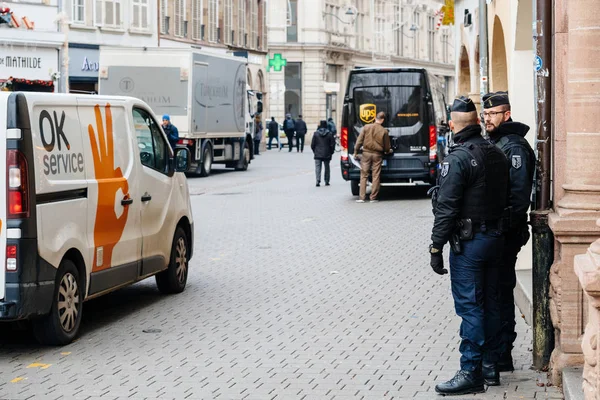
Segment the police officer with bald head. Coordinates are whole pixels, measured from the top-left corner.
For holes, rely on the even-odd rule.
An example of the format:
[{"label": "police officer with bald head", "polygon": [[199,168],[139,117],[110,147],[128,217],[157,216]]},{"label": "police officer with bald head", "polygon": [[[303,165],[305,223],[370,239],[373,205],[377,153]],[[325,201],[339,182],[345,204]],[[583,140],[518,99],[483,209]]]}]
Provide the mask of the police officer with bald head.
[{"label": "police officer with bald head", "polygon": [[499,385],[499,375],[494,368],[502,351],[499,337],[500,315],[497,291],[501,253],[504,241],[501,222],[507,202],[508,182],[508,159],[494,144],[483,138],[475,106],[470,98],[459,97],[452,104],[450,127],[454,133],[454,143],[443,163],[439,174],[437,195],[433,195],[434,219],[430,245],[431,267],[435,273],[442,275],[448,272],[444,267],[443,248],[450,241],[450,279],[456,314],[462,318],[460,330],[460,369],[453,378],[435,387],[436,392],[446,395],[457,395],[484,392],[484,384]]},{"label": "police officer with bald head", "polygon": [[481,117],[485,124],[485,128],[491,141],[497,145],[505,154],[510,162],[509,183],[510,188],[509,203],[511,210],[510,227],[506,234],[503,255],[503,267],[499,283],[499,290],[502,324],[501,337],[504,349],[497,366],[499,372],[514,370],[511,352],[512,347],[517,335],[515,331],[515,309],[513,292],[516,284],[515,266],[518,254],[522,246],[526,244],[529,238],[529,230],[527,224],[528,217],[527,213],[530,205],[535,165],[535,154],[525,137],[530,128],[526,125],[519,122],[514,122],[511,117],[511,108],[507,92],[486,93],[483,97],[483,110]]}]

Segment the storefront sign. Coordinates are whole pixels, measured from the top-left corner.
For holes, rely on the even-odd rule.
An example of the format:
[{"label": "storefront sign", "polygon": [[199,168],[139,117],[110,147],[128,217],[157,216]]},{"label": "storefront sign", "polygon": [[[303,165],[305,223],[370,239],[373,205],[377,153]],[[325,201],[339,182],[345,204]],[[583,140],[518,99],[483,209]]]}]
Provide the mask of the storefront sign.
[{"label": "storefront sign", "polygon": [[69,77],[89,77],[98,78],[99,72],[99,50],[95,49],[81,48],[69,48]]},{"label": "storefront sign", "polygon": [[0,79],[7,79],[10,77],[27,79],[32,80],[51,80],[53,73],[58,71],[58,50],[43,48],[28,49],[24,47],[13,46],[9,48],[0,47]]}]

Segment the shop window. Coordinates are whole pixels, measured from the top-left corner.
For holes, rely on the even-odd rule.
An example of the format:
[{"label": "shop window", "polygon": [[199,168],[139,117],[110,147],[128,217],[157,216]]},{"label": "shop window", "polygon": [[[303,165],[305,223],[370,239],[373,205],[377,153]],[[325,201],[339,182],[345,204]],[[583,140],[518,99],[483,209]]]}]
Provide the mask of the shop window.
[{"label": "shop window", "polygon": [[133,15],[132,28],[143,30],[147,30],[149,27],[149,7],[148,0],[132,0],[133,9],[132,12]]},{"label": "shop window", "polygon": [[285,67],[285,113],[290,114],[295,118],[302,113],[302,64],[295,62],[288,62]]}]

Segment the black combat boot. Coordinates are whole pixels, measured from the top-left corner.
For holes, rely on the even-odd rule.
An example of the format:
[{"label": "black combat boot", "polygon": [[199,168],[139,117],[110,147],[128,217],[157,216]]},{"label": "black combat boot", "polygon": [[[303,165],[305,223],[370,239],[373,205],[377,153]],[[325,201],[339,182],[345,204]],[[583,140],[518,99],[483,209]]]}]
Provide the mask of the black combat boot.
[{"label": "black combat boot", "polygon": [[446,382],[436,385],[435,390],[438,393],[444,395],[460,395],[485,392],[484,381],[481,371],[471,371],[459,370],[453,378]]},{"label": "black combat boot", "polygon": [[500,386],[500,375],[498,370],[496,364],[489,362],[484,361],[482,364],[482,373],[484,380],[485,384],[489,386]]},{"label": "black combat boot", "polygon": [[507,372],[514,371],[513,361],[512,358],[511,353],[503,353],[500,358],[497,364],[497,368],[498,372]]}]

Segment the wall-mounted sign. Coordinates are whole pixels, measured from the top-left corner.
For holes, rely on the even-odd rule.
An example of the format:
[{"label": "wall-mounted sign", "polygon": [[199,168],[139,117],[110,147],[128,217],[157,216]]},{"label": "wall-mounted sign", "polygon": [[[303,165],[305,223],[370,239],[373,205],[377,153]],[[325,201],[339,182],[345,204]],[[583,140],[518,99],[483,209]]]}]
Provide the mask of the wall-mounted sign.
[{"label": "wall-mounted sign", "polygon": [[99,65],[99,50],[95,49],[81,48],[69,48],[69,77],[89,77],[98,78],[100,68]]},{"label": "wall-mounted sign", "polygon": [[274,70],[275,71],[280,72],[283,67],[287,65],[287,60],[283,58],[281,54],[279,53],[275,53],[273,57],[273,59],[269,59],[268,62],[267,70],[268,72],[272,66]]},{"label": "wall-mounted sign", "polygon": [[58,49],[53,49],[43,48],[27,49],[24,47],[13,46],[12,48],[0,47],[0,79],[6,79],[10,77],[34,80],[51,80],[54,72],[58,71]]},{"label": "wall-mounted sign", "polygon": [[340,89],[340,83],[336,82],[323,82],[324,90],[327,93],[338,93]]}]

